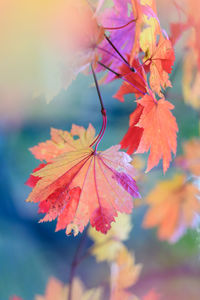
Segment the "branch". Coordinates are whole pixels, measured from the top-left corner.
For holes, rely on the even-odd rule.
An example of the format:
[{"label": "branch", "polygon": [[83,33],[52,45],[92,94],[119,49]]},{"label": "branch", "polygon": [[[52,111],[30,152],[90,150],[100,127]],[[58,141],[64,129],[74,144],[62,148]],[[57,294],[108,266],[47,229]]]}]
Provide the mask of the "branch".
[{"label": "branch", "polygon": [[87,235],[87,228],[82,235],[78,246],[75,253],[71,266],[70,270],[69,279],[69,290],[67,300],[72,300],[73,281],[76,269],[79,264],[79,257],[83,246]]}]

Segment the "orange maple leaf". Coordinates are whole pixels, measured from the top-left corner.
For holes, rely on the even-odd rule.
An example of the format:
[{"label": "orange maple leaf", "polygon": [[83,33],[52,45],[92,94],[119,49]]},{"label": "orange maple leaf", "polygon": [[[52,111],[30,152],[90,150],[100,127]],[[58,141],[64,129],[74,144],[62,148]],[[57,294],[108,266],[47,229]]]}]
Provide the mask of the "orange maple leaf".
[{"label": "orange maple leaf", "polygon": [[34,300],[63,300],[66,298],[67,294],[67,290],[64,286],[64,284],[57,279],[53,277],[51,277],[50,279],[49,277],[48,283],[46,287],[45,295],[44,296],[36,295],[36,299]]},{"label": "orange maple leaf", "polygon": [[168,240],[172,242],[176,241],[185,231],[189,227],[193,227],[195,223],[196,214],[200,213],[200,202],[195,195],[199,194],[199,190],[191,183],[186,181],[185,175],[176,174],[172,179],[161,182],[153,189],[147,197],[146,201],[150,206],[144,218],[143,225],[146,228],[150,228],[155,226],[159,227],[158,231],[158,235],[159,239],[164,240]]},{"label": "orange maple leaf", "polygon": [[159,40],[158,45],[155,45],[153,53],[149,58],[147,56],[147,59],[145,63],[146,67],[148,64],[150,68],[150,79],[149,79],[152,90],[161,96],[161,88],[165,89],[167,87],[171,87],[171,83],[169,79],[168,73],[171,73],[172,67],[174,63],[175,57],[173,48],[170,40],[160,35],[160,39]]},{"label": "orange maple leaf", "polygon": [[[46,214],[42,221],[50,221],[58,218],[56,230],[65,229],[68,235],[74,228],[76,232],[82,232],[84,228],[90,220],[92,226],[104,233],[108,231],[118,212],[131,213],[133,206],[132,197],[140,197],[137,187],[133,178],[134,174],[134,167],[129,163],[131,159],[125,152],[118,152],[120,145],[114,146],[103,152],[97,152],[88,146],[83,147],[80,143],[80,139],[74,141],[79,145],[76,150],[70,151],[66,151],[57,157],[52,158],[50,162],[31,175],[36,179],[34,184],[32,184],[33,190],[26,201],[36,202],[39,203],[39,211]],[[47,157],[49,158],[48,152]]]},{"label": "orange maple leaf", "polygon": [[141,99],[136,102],[143,106],[143,110],[138,123],[135,125],[143,129],[143,133],[138,147],[136,153],[141,153],[148,152],[150,149],[150,154],[148,159],[147,172],[159,163],[160,159],[163,159],[163,169],[164,173],[168,169],[171,158],[171,152],[176,153],[176,148],[177,144],[176,139],[176,134],[178,130],[177,124],[175,118],[170,111],[175,107],[163,98],[157,101],[153,96],[146,95]]},{"label": "orange maple leaf", "polygon": [[[46,287],[45,294],[44,296],[38,295],[33,299],[37,300],[65,300],[69,298],[69,285],[65,285],[57,279],[53,277],[49,279]],[[95,288],[87,290],[82,282],[79,278],[75,277],[73,281],[73,285],[71,297],[72,300],[83,299],[87,299],[100,300],[101,298],[102,293],[102,289],[98,287],[99,288]]]}]

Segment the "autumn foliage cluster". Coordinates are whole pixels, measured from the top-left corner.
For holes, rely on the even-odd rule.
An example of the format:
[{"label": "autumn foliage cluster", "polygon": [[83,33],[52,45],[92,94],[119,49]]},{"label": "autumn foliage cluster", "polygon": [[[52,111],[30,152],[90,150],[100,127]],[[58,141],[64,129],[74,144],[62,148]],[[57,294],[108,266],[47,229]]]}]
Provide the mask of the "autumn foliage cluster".
[{"label": "autumn foliage cluster", "polygon": [[[135,263],[134,256],[123,243],[128,239],[131,228],[131,215],[136,200],[136,208],[146,203],[148,207],[142,223],[144,228],[157,227],[157,239],[176,242],[187,230],[198,225],[198,215],[200,211],[199,193],[197,182],[200,175],[200,140],[195,138],[184,143],[182,154],[176,158],[178,126],[173,112],[174,106],[168,98],[168,88],[173,87],[170,78],[175,62],[175,47],[182,38],[184,60],[183,69],[183,94],[185,101],[195,108],[199,110],[200,58],[200,48],[198,38],[198,32],[200,28],[200,20],[196,1],[185,0],[183,5],[175,1],[171,3],[177,16],[176,21],[168,20],[170,30],[168,34],[161,26],[155,0],[112,0],[107,6],[107,1],[66,0],[64,5],[56,9],[55,16],[49,22],[51,29],[59,34],[49,37],[61,56],[65,54],[67,58],[68,75],[64,83],[65,88],[74,80],[79,72],[83,72],[88,76],[93,76],[102,117],[102,128],[98,134],[90,123],[87,128],[73,124],[70,131],[51,128],[50,139],[30,148],[31,153],[41,162],[33,171],[26,183],[32,190],[27,200],[38,204],[38,212],[44,214],[40,222],[57,220],[56,231],[64,229],[67,235],[82,233],[89,224],[88,234],[95,244],[87,252],[95,256],[97,261],[106,261],[110,268],[110,290],[108,300],[122,300],[138,299],[133,291],[133,287],[140,275],[142,265]],[[107,126],[106,108],[100,90],[112,81],[118,81],[119,87],[112,96],[125,104],[126,95],[130,94],[133,101],[133,111],[129,117],[129,126],[120,143],[102,151],[97,150]],[[66,285],[51,277],[44,296],[36,296],[37,300],[91,299],[95,300],[106,299],[105,292],[102,286],[88,291],[78,278],[74,278]],[[172,163],[174,175],[158,183],[145,198],[141,199],[143,195],[142,186],[147,172],[152,172],[152,168],[162,168],[164,175]],[[155,300],[162,299],[160,295],[153,289],[145,292],[141,300]],[[136,155],[146,153],[147,163]],[[139,192],[138,183],[141,187]]]}]

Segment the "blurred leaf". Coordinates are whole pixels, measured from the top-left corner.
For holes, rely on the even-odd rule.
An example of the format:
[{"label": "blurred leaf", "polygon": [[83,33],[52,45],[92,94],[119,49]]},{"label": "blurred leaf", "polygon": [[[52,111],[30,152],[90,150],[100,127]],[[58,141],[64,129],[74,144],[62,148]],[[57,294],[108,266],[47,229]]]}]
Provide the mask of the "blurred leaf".
[{"label": "blurred leaf", "polygon": [[115,223],[112,223],[111,228],[107,234],[105,235],[99,232],[97,232],[94,228],[90,227],[89,232],[89,236],[93,239],[94,243],[94,244],[91,249],[91,253],[95,256],[97,261],[114,261],[116,258],[117,254],[124,246],[122,242],[128,239],[130,232],[132,228],[131,221],[131,216],[126,214],[122,214],[120,213],[116,219]]},{"label": "blurred leaf", "polygon": [[184,233],[188,227],[193,227],[198,224],[196,224],[197,214],[200,214],[200,202],[197,198],[197,195],[199,195],[199,190],[191,183],[186,181],[185,175],[175,174],[173,178],[168,180],[163,181],[157,184],[157,185],[150,193],[147,197],[146,201],[150,206],[144,218],[143,225],[146,228],[150,228],[158,225],[158,238],[162,240],[167,240],[173,242],[177,241]]},{"label": "blurred leaf", "polygon": [[113,300],[122,300],[120,299],[126,300],[130,299],[134,296],[131,292],[127,291],[127,289],[133,286],[136,282],[137,281],[141,271],[142,266],[139,264],[135,264],[135,262],[134,255],[128,252],[128,251],[125,247],[119,251],[116,261],[111,264],[111,295],[110,299]]}]

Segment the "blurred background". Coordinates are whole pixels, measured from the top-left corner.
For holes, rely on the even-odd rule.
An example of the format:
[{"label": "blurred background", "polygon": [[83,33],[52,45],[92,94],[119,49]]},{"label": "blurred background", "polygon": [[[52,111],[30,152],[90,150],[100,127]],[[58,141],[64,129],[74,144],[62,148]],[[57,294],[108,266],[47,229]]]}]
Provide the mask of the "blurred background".
[{"label": "blurred background", "polygon": [[[55,222],[38,224],[40,217],[37,212],[37,206],[25,201],[31,189],[24,184],[31,172],[39,163],[27,149],[50,138],[50,128],[53,127],[70,131],[72,123],[86,127],[91,123],[99,131],[101,127],[101,120],[100,107],[91,75],[87,76],[80,74],[66,91],[62,89],[48,105],[43,95],[34,97],[30,94],[18,95],[15,87],[8,92],[0,94],[0,247],[0,299],[5,300],[14,294],[28,300],[33,299],[35,294],[43,294],[49,277],[54,276],[64,282],[68,282],[69,268],[76,248],[79,242],[80,237],[66,236],[64,231],[55,233]],[[190,230],[175,244],[159,241],[156,236],[156,230],[144,230],[141,226],[146,207],[142,206],[134,210],[133,217],[133,229],[127,244],[128,248],[135,252],[136,262],[144,264],[140,279],[134,289],[134,293],[140,296],[144,289],[148,290],[153,287],[161,293],[164,300],[200,300],[200,238],[198,229]],[[179,127],[178,140],[178,154],[182,153],[182,143],[187,140],[199,136],[199,111],[184,103],[182,92],[182,56],[176,49],[176,62],[171,77],[173,88],[167,91],[166,97],[175,105],[174,113]],[[125,105],[112,97],[119,87],[119,80],[106,85],[102,85],[101,90],[108,116],[108,127],[99,149],[105,149],[120,142],[128,127],[129,121],[128,117],[135,107],[134,99],[130,95],[126,97]],[[105,277],[109,277],[109,269],[105,263],[97,264],[93,257],[88,257],[77,270],[77,274],[89,288],[98,285]],[[140,192],[143,199],[159,180],[170,177],[174,171],[173,166],[169,169],[164,177],[160,164],[139,182]],[[87,246],[92,245],[88,237]],[[42,70],[48,73],[44,65]],[[143,155],[142,159],[146,160],[147,156]],[[13,93],[16,97],[13,102]],[[7,60],[11,59],[7,55]]]}]

